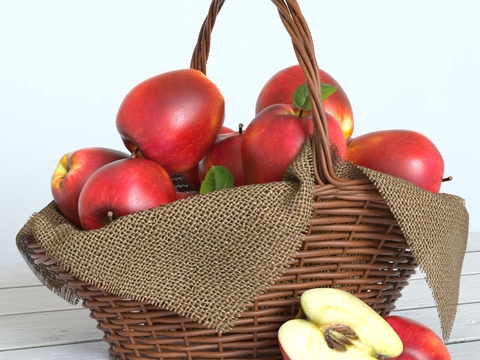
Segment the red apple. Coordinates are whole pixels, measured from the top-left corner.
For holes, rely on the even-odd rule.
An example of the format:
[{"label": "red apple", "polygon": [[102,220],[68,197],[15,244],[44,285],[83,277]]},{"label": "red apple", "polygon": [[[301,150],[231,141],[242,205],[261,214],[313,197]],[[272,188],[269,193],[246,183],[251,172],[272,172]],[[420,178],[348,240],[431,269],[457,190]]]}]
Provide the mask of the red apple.
[{"label": "red apple", "polygon": [[243,134],[243,139],[241,149],[241,153],[245,179],[247,184],[254,184],[278,181],[281,181],[287,168],[299,154],[306,139],[313,131],[313,123],[310,117],[300,116],[300,110],[292,105],[282,104],[274,104],[261,111],[249,124]]},{"label": "red apple", "polygon": [[[196,166],[192,168],[181,174],[190,185],[196,189],[199,190],[201,186],[201,181],[203,181],[204,176],[200,180],[199,173],[199,164],[196,165]],[[225,126],[221,126],[223,127],[221,128],[218,136],[216,141],[217,143],[218,139],[226,134],[233,134],[234,132],[235,131],[230,128]],[[210,149],[209,152],[211,151]]]},{"label": "red apple", "polygon": [[79,201],[79,216],[83,230],[99,229],[117,218],[139,211],[149,209],[177,200],[176,190],[169,175],[163,167],[151,160],[139,158],[129,158],[112,162],[102,167],[92,174],[85,184],[80,194]]},{"label": "red apple", "polygon": [[125,158],[128,158],[129,154],[112,149],[96,147],[85,148],[70,152],[62,156],[55,169],[51,179],[51,191],[55,202],[63,215],[75,225],[81,227],[78,211],[78,201],[81,190],[89,177],[99,168],[113,161]]},{"label": "red apple", "polygon": [[[258,96],[255,110],[257,114],[270,105],[275,104],[290,104],[293,94],[299,85],[306,82],[305,77],[299,65],[294,65],[281,70],[273,75],[267,82],[261,90]],[[336,91],[322,102],[323,107],[325,112],[330,114],[339,122],[345,137],[347,139],[352,135],[354,128],[354,119],[352,107],[346,93],[339,83],[330,75],[322,69],[319,69],[320,82],[337,87]]]},{"label": "red apple", "polygon": [[224,99],[219,89],[202,72],[192,69],[182,69],[168,72],[158,75],[144,81],[135,87],[127,94],[118,111],[116,122],[117,129],[126,147],[132,152],[138,150],[142,153],[144,158],[152,160],[161,165],[171,175],[180,174],[196,166],[216,140],[224,121]]},{"label": "red apple", "polygon": [[389,325],[394,329],[402,341],[404,346],[404,350],[396,360],[452,360],[448,350],[448,349],[440,337],[432,330],[423,324],[415,320],[406,317],[390,315],[384,318]]},{"label": "red apple", "polygon": [[348,145],[348,160],[355,164],[407,180],[418,186],[434,193],[438,193],[441,185],[444,172],[444,164],[442,156],[436,146],[425,136],[417,132],[409,130],[382,130],[361,135],[352,139]]},{"label": "red apple", "polygon": [[199,193],[198,191],[184,192],[177,191],[176,194],[176,200],[183,199],[187,198],[191,196],[198,195]]},{"label": "red apple", "polygon": [[234,131],[234,130],[226,126],[222,126],[222,128],[220,130],[219,134],[233,133]]},{"label": "red apple", "polygon": [[204,180],[207,173],[212,166],[219,165],[226,167],[232,174],[234,178],[234,186],[246,185],[242,162],[242,158],[241,149],[243,137],[243,125],[239,124],[239,131],[219,135],[215,143],[200,162],[198,168],[198,176],[201,183]]},{"label": "red apple", "polygon": [[325,113],[329,135],[329,139],[332,144],[336,146],[331,148],[339,158],[340,157],[343,161],[347,159],[347,142],[345,138],[339,123],[333,116],[328,113]]},{"label": "red apple", "polygon": [[[311,117],[292,105],[280,104],[274,104],[261,111],[251,122],[244,132],[241,150],[245,180],[247,184],[281,181],[287,168],[299,154],[307,137],[313,133],[313,123]],[[327,123],[330,135],[330,140],[334,141],[341,157],[346,157],[346,141],[341,132],[339,125],[331,116],[327,115]]]},{"label": "red apple", "polygon": [[187,182],[189,184],[194,188],[198,190],[200,189],[201,183],[198,174],[198,165],[197,165],[192,168],[181,174]]}]

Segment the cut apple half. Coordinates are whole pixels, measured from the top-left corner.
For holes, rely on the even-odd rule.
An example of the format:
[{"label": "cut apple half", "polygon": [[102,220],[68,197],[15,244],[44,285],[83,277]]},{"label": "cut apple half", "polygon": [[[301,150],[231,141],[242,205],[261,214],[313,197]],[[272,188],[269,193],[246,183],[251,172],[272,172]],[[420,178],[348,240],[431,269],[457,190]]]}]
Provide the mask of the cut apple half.
[{"label": "cut apple half", "polygon": [[301,297],[300,303],[301,307],[298,317],[283,324],[279,330],[278,335],[279,344],[284,360],[300,360],[315,359],[334,360],[351,359],[374,360],[394,358],[400,355],[403,350],[403,345],[398,335],[386,321],[368,305],[354,295],[339,289],[325,288],[307,290]]}]

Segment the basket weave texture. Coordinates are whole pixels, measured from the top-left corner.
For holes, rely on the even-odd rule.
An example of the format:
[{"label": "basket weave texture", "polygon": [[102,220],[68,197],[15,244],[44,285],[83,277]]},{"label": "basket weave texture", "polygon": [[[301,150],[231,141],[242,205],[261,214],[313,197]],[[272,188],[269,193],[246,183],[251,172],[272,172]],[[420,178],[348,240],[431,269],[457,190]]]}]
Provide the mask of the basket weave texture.
[{"label": "basket weave texture", "polygon": [[[80,299],[103,331],[111,353],[121,359],[232,359],[249,358],[278,359],[277,330],[283,323],[296,315],[299,305],[299,297],[305,290],[316,287],[335,287],[354,293],[382,315],[389,315],[418,264],[425,273],[438,307],[444,338],[448,338],[455,317],[460,274],[468,233],[468,215],[462,199],[448,194],[435,195],[400,179],[340,161],[331,153],[326,122],[320,99],[320,82],[311,36],[297,2],[293,0],[272,0],[292,40],[294,49],[305,76],[312,102],[312,117],[315,127],[313,137],[307,141],[301,154],[291,166],[282,182],[235,188],[181,200],[173,204],[118,219],[105,228],[87,232],[77,229],[64,218],[53,202],[32,217],[17,235],[17,246],[31,268],[47,286],[69,301]],[[213,24],[225,0],[213,0],[198,39],[190,66],[205,73]]]}]

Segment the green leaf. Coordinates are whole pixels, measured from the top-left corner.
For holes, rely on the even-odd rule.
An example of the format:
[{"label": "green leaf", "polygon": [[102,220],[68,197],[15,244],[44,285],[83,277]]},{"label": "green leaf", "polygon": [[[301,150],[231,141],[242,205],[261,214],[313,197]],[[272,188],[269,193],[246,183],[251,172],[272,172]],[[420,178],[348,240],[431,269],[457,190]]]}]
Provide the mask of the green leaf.
[{"label": "green leaf", "polygon": [[335,93],[338,88],[335,86],[327,84],[322,83],[321,85],[322,93],[322,101],[323,101],[334,93]]},{"label": "green leaf", "polygon": [[[307,85],[304,83],[299,85],[295,91],[293,95],[292,99],[294,106],[303,111],[307,111],[311,110],[311,103]],[[338,88],[335,86],[324,83],[321,84],[322,101],[323,101],[334,93],[335,93]]]},{"label": "green leaf", "polygon": [[200,194],[204,194],[218,190],[228,188],[232,188],[234,184],[234,179],[232,174],[226,167],[222,166],[212,166],[206,175],[201,185],[200,190]]},{"label": "green leaf", "polygon": [[305,82],[297,87],[292,97],[293,103],[298,109],[305,111],[309,111],[311,108],[311,104],[307,86]]}]

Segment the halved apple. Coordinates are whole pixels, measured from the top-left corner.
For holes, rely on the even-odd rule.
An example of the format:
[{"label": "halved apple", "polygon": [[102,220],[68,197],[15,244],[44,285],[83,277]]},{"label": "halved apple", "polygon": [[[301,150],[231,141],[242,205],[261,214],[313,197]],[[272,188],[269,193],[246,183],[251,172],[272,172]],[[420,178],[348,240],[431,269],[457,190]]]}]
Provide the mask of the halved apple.
[{"label": "halved apple", "polygon": [[297,318],[286,322],[279,328],[278,339],[284,360],[300,360],[315,359],[334,360],[351,359],[374,360],[394,358],[401,354],[403,350],[403,345],[398,335],[386,321],[368,305],[354,295],[340,289],[328,288],[319,288],[306,291],[301,297],[300,303],[301,309]]}]

